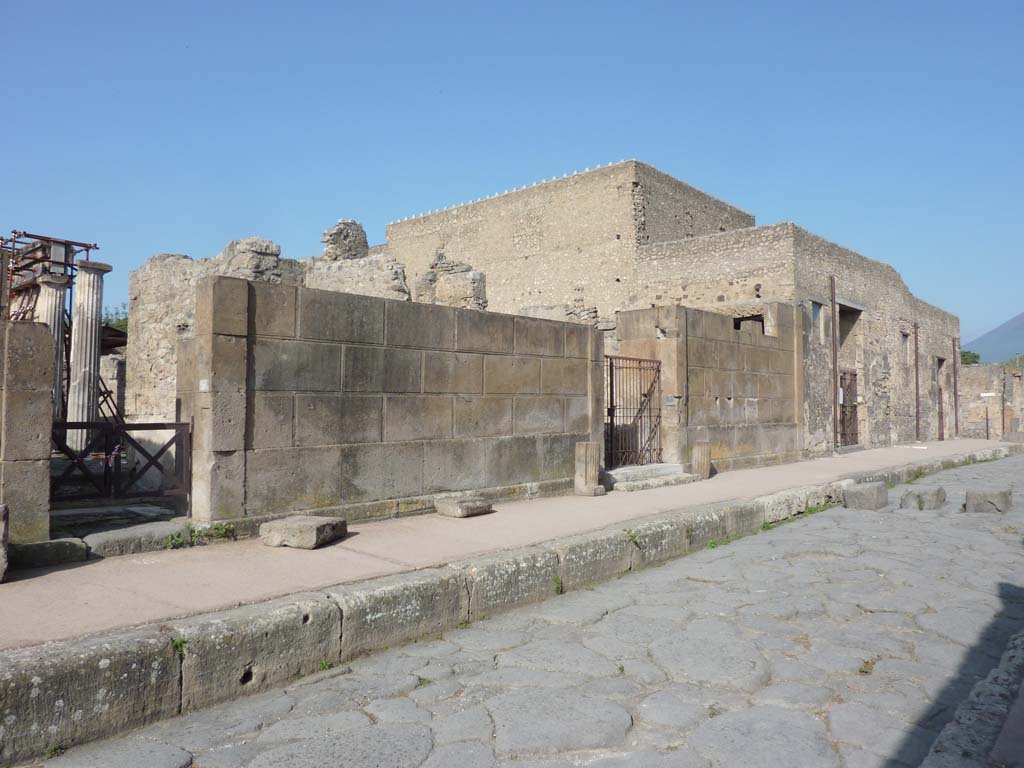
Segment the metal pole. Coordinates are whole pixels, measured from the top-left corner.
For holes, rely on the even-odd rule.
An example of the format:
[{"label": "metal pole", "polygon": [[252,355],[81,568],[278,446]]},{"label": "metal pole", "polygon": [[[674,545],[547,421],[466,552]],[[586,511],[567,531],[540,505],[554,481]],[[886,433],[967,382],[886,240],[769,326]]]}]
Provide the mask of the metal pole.
[{"label": "metal pole", "polygon": [[959,363],[959,337],[953,337],[952,343],[953,347],[953,392],[954,404],[954,437],[959,435],[958,383]]},{"label": "metal pole", "polygon": [[919,361],[919,326],[916,321],[914,324],[914,347],[915,387],[915,438],[919,443],[921,439],[920,428],[920,402]]},{"label": "metal pole", "polygon": [[838,327],[839,323],[838,308],[836,297],[836,279],[834,275],[830,279],[831,307],[831,329],[832,363],[833,394],[832,398],[833,414],[833,439],[834,451],[839,448],[839,386],[838,363]]}]

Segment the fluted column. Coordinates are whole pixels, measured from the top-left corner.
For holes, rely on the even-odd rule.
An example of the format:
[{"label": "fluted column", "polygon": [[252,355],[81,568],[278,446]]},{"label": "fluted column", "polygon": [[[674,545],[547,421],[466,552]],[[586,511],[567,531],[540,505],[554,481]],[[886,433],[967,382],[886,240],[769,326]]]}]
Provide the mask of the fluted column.
[{"label": "fluted column", "polygon": [[67,275],[45,274],[36,279],[39,291],[35,307],[35,321],[45,323],[50,329],[55,341],[55,358],[53,400],[53,417],[55,421],[61,420],[63,415],[63,382],[65,327],[65,298],[70,279]]},{"label": "fluted column", "polygon": [[[70,369],[70,381],[67,416],[67,421],[95,421],[98,417],[98,389],[103,297],[103,275],[111,270],[112,266],[94,261],[81,261],[77,264],[72,313]],[[68,430],[68,446],[79,452],[86,447],[88,435],[86,430]]]}]

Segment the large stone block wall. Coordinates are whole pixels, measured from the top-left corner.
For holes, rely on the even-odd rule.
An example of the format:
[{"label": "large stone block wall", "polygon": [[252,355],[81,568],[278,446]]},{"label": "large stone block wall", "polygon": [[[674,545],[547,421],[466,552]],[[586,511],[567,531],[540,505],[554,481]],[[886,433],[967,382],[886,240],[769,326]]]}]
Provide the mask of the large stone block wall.
[{"label": "large stone block wall", "polygon": [[226,278],[202,281],[197,291],[196,337],[179,342],[178,398],[181,418],[194,418],[193,517],[203,520],[268,517],[301,510],[342,511],[351,519],[430,509],[430,494],[570,481],[576,442],[601,438],[601,337],[596,330],[582,325]]},{"label": "large stone block wall", "polygon": [[1024,370],[998,365],[969,365],[962,368],[960,374],[959,398],[960,410],[960,433],[963,437],[1001,439],[1008,433],[1024,431]]},{"label": "large stone block wall", "polygon": [[[281,248],[267,239],[249,238],[232,242],[215,258],[194,260],[186,255],[161,253],[130,274],[128,345],[126,355],[126,411],[131,421],[169,421],[175,417],[176,344],[179,338],[194,334],[196,285],[204,278],[220,275],[275,284],[295,285],[407,300],[409,293],[402,268],[377,249],[368,249],[362,257],[333,258],[329,256],[299,260],[281,258]],[[329,243],[326,252],[332,253]]]},{"label": "large stone block wall", "polygon": [[0,321],[0,504],[6,503],[10,508],[9,533],[11,543],[29,543],[49,540],[49,462],[51,441],[53,368],[55,355],[53,338],[47,326],[41,323]]},{"label": "large stone block wall", "polygon": [[443,248],[447,258],[467,262],[487,275],[489,308],[512,313],[529,306],[556,305],[597,307],[600,316],[610,319],[618,309],[650,305],[638,290],[642,282],[636,258],[639,246],[669,239],[680,239],[754,225],[754,217],[639,162],[628,161],[388,225],[387,252],[407,267],[411,280],[427,271],[437,249]]},{"label": "large stone block wall", "polygon": [[764,324],[752,321],[739,322],[732,316],[683,307],[663,307],[622,312],[618,315],[617,333],[622,354],[662,360],[662,391],[663,447],[666,461],[689,463],[689,447],[695,442],[710,442],[712,460],[718,470],[799,459],[802,447],[797,419],[796,396],[799,384],[796,372],[797,344],[793,306],[770,302],[763,307]]}]

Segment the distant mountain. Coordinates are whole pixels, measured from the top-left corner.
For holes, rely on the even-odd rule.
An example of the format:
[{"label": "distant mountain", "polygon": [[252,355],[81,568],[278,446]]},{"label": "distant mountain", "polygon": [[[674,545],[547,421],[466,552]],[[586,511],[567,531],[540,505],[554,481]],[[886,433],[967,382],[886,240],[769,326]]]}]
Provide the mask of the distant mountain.
[{"label": "distant mountain", "polygon": [[962,348],[978,353],[983,363],[996,363],[1006,361],[1018,354],[1024,353],[1024,313],[1021,313],[970,343],[964,344]]}]

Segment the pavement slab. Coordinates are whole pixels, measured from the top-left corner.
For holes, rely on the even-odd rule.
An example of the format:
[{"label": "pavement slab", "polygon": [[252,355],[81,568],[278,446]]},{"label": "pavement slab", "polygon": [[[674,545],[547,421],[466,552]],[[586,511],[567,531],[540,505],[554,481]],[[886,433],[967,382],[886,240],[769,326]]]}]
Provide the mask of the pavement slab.
[{"label": "pavement slab", "polygon": [[[68,751],[67,761],[83,754],[115,757],[146,742],[192,754],[201,768],[259,768],[321,766],[501,766],[505,768],[709,768],[779,766],[838,768],[918,766],[976,684],[991,674],[1011,636],[1024,629],[1024,508],[1017,506],[1005,516],[960,515],[957,486],[995,486],[1024,477],[1024,456],[939,473],[950,499],[938,510],[865,511],[836,508],[575,593],[549,599],[427,640],[354,660],[349,667],[136,731],[119,739]],[[1015,744],[1019,731],[1007,720],[1003,744]]]}]

